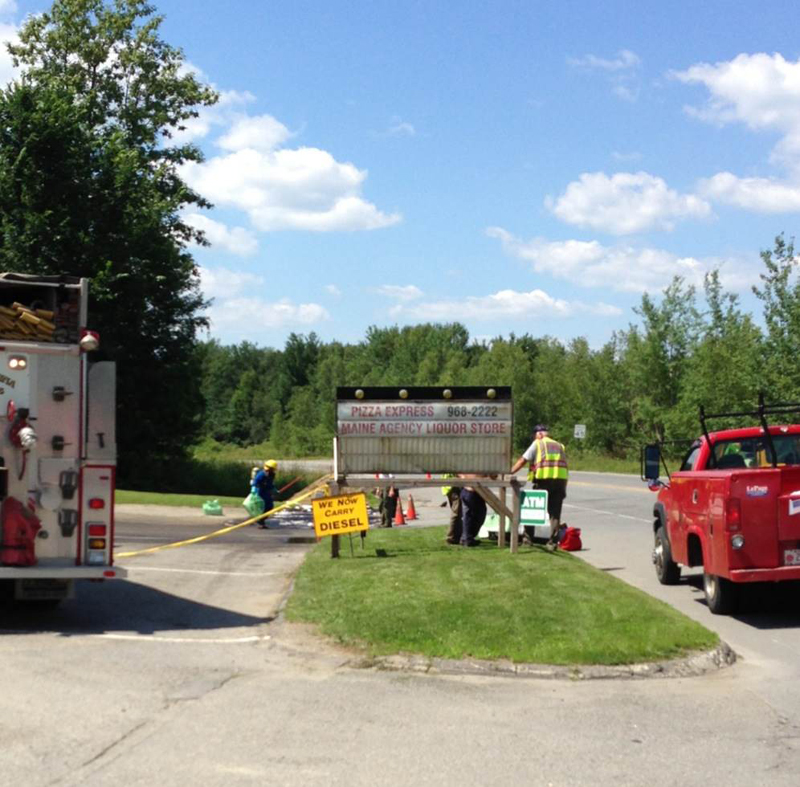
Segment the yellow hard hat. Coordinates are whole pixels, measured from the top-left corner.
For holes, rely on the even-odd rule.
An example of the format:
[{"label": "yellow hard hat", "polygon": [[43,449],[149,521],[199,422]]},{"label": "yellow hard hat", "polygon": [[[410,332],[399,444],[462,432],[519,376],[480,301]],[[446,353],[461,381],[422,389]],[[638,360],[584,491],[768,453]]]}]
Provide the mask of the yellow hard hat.
[{"label": "yellow hard hat", "polygon": [[266,469],[270,469],[277,470],[278,466],[277,460],[271,459],[264,462],[264,468]]}]

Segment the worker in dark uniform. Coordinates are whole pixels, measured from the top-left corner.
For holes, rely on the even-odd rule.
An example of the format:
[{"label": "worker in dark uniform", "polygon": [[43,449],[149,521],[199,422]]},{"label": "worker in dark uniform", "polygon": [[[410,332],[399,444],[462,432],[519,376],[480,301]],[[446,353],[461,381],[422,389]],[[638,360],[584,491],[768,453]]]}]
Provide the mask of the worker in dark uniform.
[{"label": "worker in dark uniform", "polygon": [[[392,528],[397,509],[399,491],[393,484],[385,487],[378,487],[376,490],[380,500],[379,509],[381,516],[381,522],[380,527],[387,528]],[[392,478],[392,474],[380,474],[379,478]]]},{"label": "worker in dark uniform", "polygon": [[[462,519],[460,542],[461,546],[474,547],[481,543],[477,540],[477,536],[485,520],[487,511],[486,501],[473,487],[463,486],[460,492]],[[481,478],[481,475],[469,474],[459,474],[460,478]]]},{"label": "worker in dark uniform", "polygon": [[[441,505],[448,506],[450,510],[450,517],[449,526],[445,541],[449,544],[457,545],[461,542],[462,523],[461,488],[457,486],[442,486],[441,490],[447,501]],[[452,478],[453,474],[446,474],[442,478]]]}]

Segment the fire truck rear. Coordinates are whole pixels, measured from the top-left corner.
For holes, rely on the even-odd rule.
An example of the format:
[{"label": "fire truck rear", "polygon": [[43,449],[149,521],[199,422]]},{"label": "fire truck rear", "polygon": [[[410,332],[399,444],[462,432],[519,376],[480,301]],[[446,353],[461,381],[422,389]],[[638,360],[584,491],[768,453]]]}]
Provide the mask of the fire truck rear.
[{"label": "fire truck rear", "polygon": [[75,579],[101,580],[126,576],[126,571],[113,566],[114,504],[116,461],[115,416],[115,365],[108,361],[92,363],[88,354],[99,346],[99,336],[87,329],[88,280],[65,276],[36,276],[0,272],[0,490],[0,581],[17,599],[56,602],[73,595]]}]

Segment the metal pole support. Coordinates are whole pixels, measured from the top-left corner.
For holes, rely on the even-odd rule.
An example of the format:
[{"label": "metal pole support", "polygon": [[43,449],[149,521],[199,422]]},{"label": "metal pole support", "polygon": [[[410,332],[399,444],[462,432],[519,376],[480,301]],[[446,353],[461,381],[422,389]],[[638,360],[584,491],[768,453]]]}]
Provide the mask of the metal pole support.
[{"label": "metal pole support", "polygon": [[521,486],[517,480],[513,479],[511,483],[511,488],[513,496],[513,504],[512,508],[514,516],[511,525],[510,552],[515,554],[518,550],[519,532],[519,527],[521,512],[521,503],[520,496]]}]

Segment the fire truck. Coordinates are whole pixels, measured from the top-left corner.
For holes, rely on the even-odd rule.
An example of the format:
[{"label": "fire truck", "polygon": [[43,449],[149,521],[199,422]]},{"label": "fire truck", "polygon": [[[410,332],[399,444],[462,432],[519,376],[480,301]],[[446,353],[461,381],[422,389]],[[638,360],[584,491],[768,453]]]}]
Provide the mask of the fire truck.
[{"label": "fire truck", "polygon": [[0,586],[19,600],[55,604],[74,595],[75,579],[104,580],[124,577],[127,572],[113,565],[114,503],[116,463],[115,415],[115,364],[107,361],[91,362],[91,353],[99,347],[99,335],[87,329],[88,280],[83,278],[0,273],[0,422],[0,488]]}]

